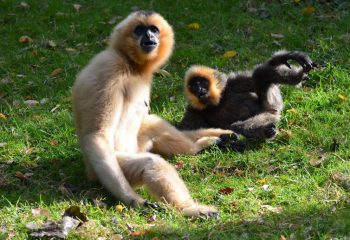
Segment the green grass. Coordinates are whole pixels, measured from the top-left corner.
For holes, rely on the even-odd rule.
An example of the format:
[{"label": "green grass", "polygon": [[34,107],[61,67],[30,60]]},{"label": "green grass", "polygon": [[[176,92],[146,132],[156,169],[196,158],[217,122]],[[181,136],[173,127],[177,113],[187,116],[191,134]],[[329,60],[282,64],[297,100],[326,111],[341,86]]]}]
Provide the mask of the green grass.
[{"label": "green grass", "polygon": [[[79,205],[89,218],[88,222],[69,235],[69,239],[95,239],[100,236],[110,240],[115,234],[121,234],[124,238],[197,239],[279,239],[284,237],[288,239],[333,239],[350,238],[350,152],[349,148],[350,134],[349,128],[350,118],[350,8],[345,0],[322,4],[317,1],[264,1],[250,1],[250,6],[243,1],[97,1],[27,1],[29,8],[20,7],[20,1],[0,0],[0,112],[6,117],[0,117],[0,142],[5,143],[0,148],[0,239],[27,239],[30,232],[25,226],[28,222],[42,223],[48,219],[58,220],[69,205]],[[113,26],[109,21],[114,17],[120,20],[136,8],[154,10],[162,14],[173,26],[176,34],[176,46],[173,56],[165,68],[170,73],[170,77],[155,76],[152,97],[152,111],[170,121],[180,120],[186,103],[182,92],[184,71],[192,64],[203,64],[229,71],[248,69],[265,60],[277,49],[304,50],[317,62],[324,64],[324,68],[318,69],[310,74],[311,79],[301,88],[283,87],[285,110],[279,126],[282,130],[276,139],[254,146],[244,153],[224,152],[214,148],[194,156],[177,156],[168,160],[174,164],[182,160],[184,167],[178,172],[186,182],[195,198],[204,203],[215,205],[220,211],[220,220],[189,220],[172,210],[162,212],[142,211],[127,209],[120,213],[113,207],[118,203],[98,184],[89,183],[85,178],[81,152],[77,143],[72,120],[70,100],[71,88],[76,74],[88,62],[90,58],[106,46],[103,40],[107,38]],[[97,208],[90,200],[95,197],[101,197],[109,206],[105,209]],[[32,216],[32,208],[41,208],[50,210],[50,216]],[[30,108],[23,103],[27,99],[38,100],[47,99],[46,103]],[[23,182],[15,177],[17,171],[34,174],[28,181]],[[128,223],[136,230],[146,230],[144,234],[135,237],[129,236]],[[303,17],[302,10],[313,2],[315,13]],[[235,50],[238,54],[234,59],[225,59],[221,56],[228,50]],[[317,159],[326,153],[326,160],[316,167],[309,161]],[[227,195],[219,195],[217,191],[226,187],[233,187],[233,192]],[[269,211],[263,205],[283,208],[279,214]],[[26,35],[32,38],[33,43],[20,43],[19,38]],[[186,26],[194,21],[200,24],[199,30],[191,30]],[[283,39],[274,39],[270,33],[283,34]],[[49,76],[57,68],[63,69],[57,76]],[[74,8],[75,2],[83,5],[78,13]],[[333,140],[340,142],[339,148],[333,149]],[[335,179],[334,174],[343,174],[343,180]],[[147,221],[155,213],[157,217],[155,222]],[[76,52],[68,53],[65,48],[75,48]],[[149,197],[146,191],[140,189],[139,194]],[[49,40],[56,42],[56,47],[50,47]],[[292,108],[297,109],[296,113],[285,111]],[[340,99],[339,94],[348,97],[344,101]],[[252,12],[248,7],[258,9],[257,13]],[[268,191],[263,189],[264,183],[269,186]],[[169,96],[175,96],[175,101],[170,101]],[[264,19],[262,12],[269,15]],[[67,188],[74,191],[66,193]]]}]

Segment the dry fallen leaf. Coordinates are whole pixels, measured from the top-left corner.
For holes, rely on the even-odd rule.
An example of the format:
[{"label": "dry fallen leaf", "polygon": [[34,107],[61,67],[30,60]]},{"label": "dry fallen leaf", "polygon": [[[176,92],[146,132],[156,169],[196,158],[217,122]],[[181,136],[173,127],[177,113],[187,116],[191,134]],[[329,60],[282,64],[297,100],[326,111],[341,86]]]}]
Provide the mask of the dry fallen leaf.
[{"label": "dry fallen leaf", "polygon": [[221,190],[220,188],[219,193],[226,195],[231,194],[233,192],[233,188],[227,187],[222,189]]},{"label": "dry fallen leaf", "polygon": [[134,231],[130,233],[130,236],[141,236],[146,234],[147,232],[144,230],[140,230],[138,231]]},{"label": "dry fallen leaf", "polygon": [[264,179],[260,179],[255,182],[258,184],[263,185],[267,183],[267,181],[264,177]]},{"label": "dry fallen leaf", "polygon": [[187,25],[188,28],[192,30],[198,30],[200,27],[199,23],[195,22],[193,23],[191,23]]},{"label": "dry fallen leaf", "polygon": [[229,51],[226,51],[223,56],[225,58],[234,58],[237,54],[237,52],[233,50]]},{"label": "dry fallen leaf", "polygon": [[18,170],[15,174],[15,178],[16,177],[22,181],[23,181],[27,180],[23,173],[19,171]]},{"label": "dry fallen leaf", "polygon": [[261,207],[269,211],[276,213],[281,213],[283,209],[281,208],[283,207],[273,207],[269,205],[261,205]]},{"label": "dry fallen leaf", "polygon": [[1,113],[0,114],[0,120],[6,120],[7,118],[5,114]]},{"label": "dry fallen leaf", "polygon": [[334,182],[338,185],[342,187],[347,190],[350,189],[350,175],[348,174],[343,173],[339,172],[335,172],[337,173],[334,173],[331,177]]},{"label": "dry fallen leaf", "polygon": [[163,69],[160,69],[156,72],[163,77],[170,77],[171,75],[169,72]]},{"label": "dry fallen leaf", "polygon": [[281,235],[279,240],[287,240],[287,238],[285,236]]},{"label": "dry fallen leaf", "polygon": [[48,46],[52,48],[55,48],[57,45],[56,44],[53,40],[49,40],[48,42]]},{"label": "dry fallen leaf", "polygon": [[347,99],[347,97],[343,95],[339,94],[338,96],[341,101],[346,101]]},{"label": "dry fallen leaf", "polygon": [[73,4],[74,9],[78,12],[79,12],[82,6],[83,5],[77,4]]},{"label": "dry fallen leaf", "polygon": [[184,165],[183,161],[179,161],[175,164],[175,168],[178,170],[182,169],[184,166]]},{"label": "dry fallen leaf", "polygon": [[72,48],[65,48],[65,51],[69,53],[73,53],[77,51],[76,49]]},{"label": "dry fallen leaf", "polygon": [[36,209],[32,209],[31,211],[33,216],[49,216],[50,214],[50,212],[46,209],[34,208]]},{"label": "dry fallen leaf", "polygon": [[284,35],[280,34],[271,33],[271,35],[270,33],[271,37],[278,39],[283,39],[284,37]]},{"label": "dry fallen leaf", "polygon": [[25,9],[29,9],[30,6],[25,2],[21,2],[20,5],[21,8]]},{"label": "dry fallen leaf", "polygon": [[328,159],[328,157],[327,153],[321,153],[321,154],[317,156],[313,155],[310,155],[310,159],[309,162],[312,166],[316,167],[321,165],[323,163]]},{"label": "dry fallen leaf", "polygon": [[312,6],[310,5],[306,7],[302,10],[302,14],[306,16],[309,15],[310,15],[315,12],[315,8]]},{"label": "dry fallen leaf", "polygon": [[296,109],[294,108],[290,108],[292,109],[285,110],[289,113],[297,114],[298,113]]},{"label": "dry fallen leaf", "polygon": [[19,38],[19,42],[22,43],[32,43],[33,42],[32,38],[31,38],[28,36],[22,36]]},{"label": "dry fallen leaf", "polygon": [[59,74],[62,70],[61,68],[57,68],[51,72],[50,76],[53,77]]},{"label": "dry fallen leaf", "polygon": [[27,100],[23,102],[29,107],[33,107],[36,106],[39,102],[35,100]]},{"label": "dry fallen leaf", "polygon": [[54,139],[52,140],[50,140],[49,143],[51,146],[55,146],[58,145],[58,141]]}]

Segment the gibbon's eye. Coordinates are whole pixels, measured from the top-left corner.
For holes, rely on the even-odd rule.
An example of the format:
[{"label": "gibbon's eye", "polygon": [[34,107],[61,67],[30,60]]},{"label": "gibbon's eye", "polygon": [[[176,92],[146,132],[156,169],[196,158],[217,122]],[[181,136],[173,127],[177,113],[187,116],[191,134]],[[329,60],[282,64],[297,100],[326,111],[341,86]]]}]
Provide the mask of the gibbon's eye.
[{"label": "gibbon's eye", "polygon": [[158,35],[160,32],[158,28],[156,26],[152,25],[148,27],[150,31],[156,35]]},{"label": "gibbon's eye", "polygon": [[134,30],[134,34],[138,37],[142,36],[143,35],[144,35],[147,30],[146,26],[144,25],[137,25]]}]

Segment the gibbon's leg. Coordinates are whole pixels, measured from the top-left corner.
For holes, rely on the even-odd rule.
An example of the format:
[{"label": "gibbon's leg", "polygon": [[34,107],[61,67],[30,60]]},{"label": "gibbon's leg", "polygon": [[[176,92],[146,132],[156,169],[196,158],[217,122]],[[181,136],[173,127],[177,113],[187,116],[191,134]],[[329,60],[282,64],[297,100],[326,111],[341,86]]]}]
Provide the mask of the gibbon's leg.
[{"label": "gibbon's leg", "polygon": [[166,121],[155,115],[148,115],[145,119],[142,124],[138,137],[138,143],[140,147],[140,151],[147,151],[151,150],[162,155],[169,156],[177,154],[195,154],[204,149],[220,141],[219,136],[225,134],[231,134],[232,130],[214,129],[205,129],[189,131],[180,131]]},{"label": "gibbon's leg", "polygon": [[130,185],[128,181],[125,177],[121,168],[118,163],[115,159],[114,149],[110,145],[105,136],[101,133],[95,133],[84,136],[81,142],[82,148],[86,156],[90,156],[84,159],[89,162],[94,170],[98,178],[105,187],[116,197],[126,205],[129,205],[135,207],[141,206],[144,204],[145,200],[138,196]]},{"label": "gibbon's leg", "polygon": [[182,181],[174,167],[158,155],[150,153],[140,153],[136,154],[124,153],[117,153],[116,156],[126,178],[130,183],[134,187],[145,185],[146,187],[156,198],[173,205],[178,209],[184,212],[185,216],[196,217],[203,215],[206,216],[217,216],[217,210],[212,207],[195,203],[183,181]]},{"label": "gibbon's leg", "polygon": [[280,119],[280,115],[283,109],[283,101],[281,93],[279,88],[276,84],[271,84],[267,89],[261,88],[257,90],[258,95],[260,104],[263,112],[245,120],[236,122],[231,125],[231,129],[237,133],[241,134],[248,138],[264,139],[265,138],[273,138],[277,133],[277,129],[276,124]]},{"label": "gibbon's leg", "polygon": [[[279,87],[275,84],[287,84],[294,85],[299,83],[303,80],[307,79],[307,73],[313,68],[317,66],[305,53],[296,51],[295,52],[279,51],[272,56],[266,63],[256,67],[253,73],[253,80],[256,85],[256,89],[262,111],[263,112],[244,121],[237,122],[231,125],[232,130],[249,138],[273,138],[277,133],[276,123],[279,121],[281,112],[283,109],[283,99]],[[290,66],[287,60],[295,60],[303,67]]]}]

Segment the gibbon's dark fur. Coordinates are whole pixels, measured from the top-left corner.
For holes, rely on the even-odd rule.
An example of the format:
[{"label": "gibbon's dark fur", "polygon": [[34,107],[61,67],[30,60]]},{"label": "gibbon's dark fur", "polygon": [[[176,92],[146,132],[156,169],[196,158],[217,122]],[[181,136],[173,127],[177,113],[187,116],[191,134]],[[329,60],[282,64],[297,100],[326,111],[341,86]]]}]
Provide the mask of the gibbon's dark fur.
[{"label": "gibbon's dark fur", "polygon": [[114,28],[109,46],[93,58],[78,75],[73,87],[73,109],[78,139],[83,152],[88,178],[92,180],[97,179],[117,198],[126,205],[134,207],[156,207],[154,203],[149,203],[135,192],[134,187],[145,186],[157,198],[173,206],[187,216],[196,217],[203,216],[217,216],[217,210],[213,207],[197,203],[191,196],[185,184],[179,176],[175,168],[159,155],[150,152],[151,150],[164,155],[183,153],[193,154],[217,142],[221,134],[230,134],[232,130],[212,129],[207,129],[191,131],[180,131],[164,120],[157,116],[148,114],[148,108],[153,75],[169,58],[172,52],[174,43],[173,30],[164,18],[158,14],[153,12],[138,11],[131,14]]},{"label": "gibbon's dark fur", "polygon": [[[296,51],[292,52],[282,50],[277,52],[266,62],[256,67],[251,71],[239,72],[232,72],[227,75],[216,70],[203,66],[192,66],[187,72],[185,76],[185,94],[189,102],[183,118],[177,127],[180,129],[193,129],[214,127],[233,130],[236,133],[241,134],[248,138],[261,139],[274,137],[277,133],[276,124],[280,119],[283,103],[282,96],[278,84],[296,85],[307,78],[307,73],[317,65],[303,52]],[[288,60],[294,60],[302,66],[300,67],[289,65]]]}]

